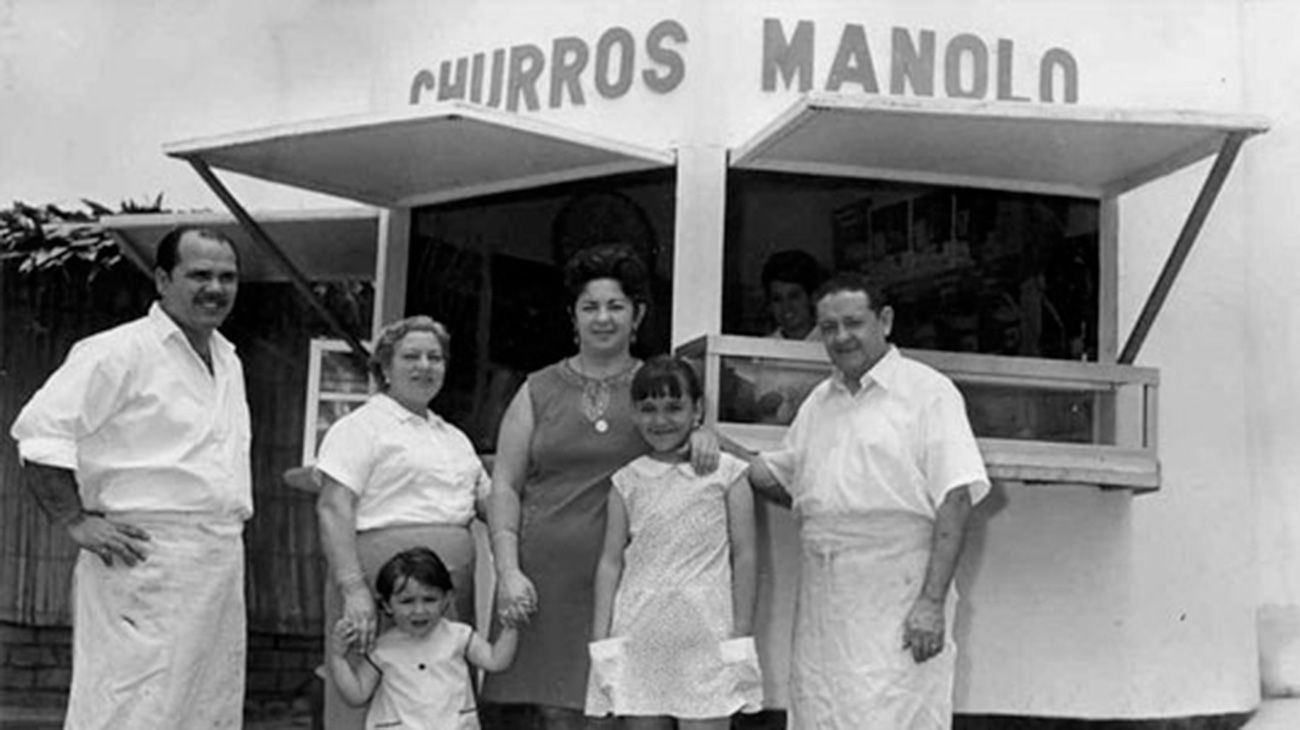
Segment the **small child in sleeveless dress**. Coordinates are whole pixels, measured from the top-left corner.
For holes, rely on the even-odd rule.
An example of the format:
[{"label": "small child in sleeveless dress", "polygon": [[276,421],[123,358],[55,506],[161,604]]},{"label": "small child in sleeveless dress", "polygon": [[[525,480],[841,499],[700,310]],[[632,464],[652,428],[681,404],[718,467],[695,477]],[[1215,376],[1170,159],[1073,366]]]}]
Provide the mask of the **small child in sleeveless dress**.
[{"label": "small child in sleeveless dress", "polygon": [[370,701],[366,717],[366,729],[398,728],[422,730],[479,730],[470,665],[488,671],[503,671],[513,660],[519,636],[514,626],[503,627],[495,643],[490,643],[468,625],[442,617],[452,604],[452,579],[441,559],[430,549],[418,546],[395,555],[381,567],[375,582],[381,608],[391,617],[393,626],[378,637],[370,654],[357,651],[357,630],[344,618],[333,629],[328,664],[329,670],[344,700],[358,707]]},{"label": "small child in sleeveless dress", "polygon": [[689,463],[685,446],[703,414],[701,384],[689,362],[663,355],[645,362],[632,381],[633,420],[652,452],[631,462],[613,475],[604,545],[596,573],[590,669],[585,711],[590,716],[617,715],[628,728],[691,728],[722,730],[729,727],[731,714],[761,710],[761,676],[751,633],[756,599],[755,526],[752,498],[744,462],[724,453],[717,471],[697,476]]}]

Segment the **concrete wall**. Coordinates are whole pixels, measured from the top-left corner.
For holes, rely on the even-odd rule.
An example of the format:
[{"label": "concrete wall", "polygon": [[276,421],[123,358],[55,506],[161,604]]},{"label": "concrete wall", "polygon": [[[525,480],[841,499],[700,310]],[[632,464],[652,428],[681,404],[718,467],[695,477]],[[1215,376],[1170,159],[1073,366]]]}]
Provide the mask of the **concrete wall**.
[{"label": "concrete wall", "polygon": [[[338,113],[404,108],[414,71],[473,53],[532,42],[548,50],[556,37],[577,36],[591,45],[610,26],[626,27],[638,41],[660,19],[674,18],[688,30],[686,78],[677,90],[660,96],[638,83],[622,98],[607,100],[589,92],[585,103],[534,114],[602,135],[657,146],[738,144],[795,99],[795,91],[760,91],[762,19],[812,20],[817,28],[818,89],[845,24],[863,23],[883,76],[891,26],[934,30],[941,44],[960,32],[1017,42],[1016,76],[1029,88],[1038,56],[1054,45],[1068,49],[1079,62],[1081,104],[1258,112],[1283,122],[1273,134],[1249,144],[1138,362],[1161,368],[1161,493],[1138,498],[1086,488],[1003,486],[987,508],[960,578],[969,609],[958,631],[964,646],[957,707],[966,712],[1100,717],[1153,717],[1236,712],[1258,701],[1255,617],[1258,585],[1271,605],[1296,606],[1295,533],[1280,515],[1296,513],[1295,497],[1283,489],[1297,465],[1287,449],[1298,419],[1287,405],[1298,357],[1289,352],[1297,300],[1287,226],[1296,154],[1289,128],[1295,117],[1291,9],[1277,3],[1228,0],[901,2],[540,3],[497,0],[464,6],[441,2],[284,2],[174,3],[8,0],[0,41],[0,197],[39,201],[84,195],[108,199],[166,191],[173,205],[215,207],[190,170],[157,154],[163,141]],[[1208,167],[1203,164],[1121,200],[1120,333],[1127,334]],[[241,180],[233,187],[252,207],[314,205],[315,198]],[[1260,484],[1264,568],[1257,572],[1255,484]]]}]

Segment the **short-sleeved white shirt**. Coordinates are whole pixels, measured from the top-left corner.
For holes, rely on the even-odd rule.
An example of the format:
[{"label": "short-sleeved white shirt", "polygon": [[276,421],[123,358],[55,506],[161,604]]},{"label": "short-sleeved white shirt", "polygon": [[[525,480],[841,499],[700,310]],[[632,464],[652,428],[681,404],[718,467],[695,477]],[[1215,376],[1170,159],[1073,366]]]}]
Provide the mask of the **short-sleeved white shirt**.
[{"label": "short-sleeved white shirt", "polygon": [[963,398],[950,379],[928,366],[906,357],[892,347],[862,378],[857,393],[849,392],[839,371],[816,387],[801,406],[780,450],[763,454],[764,461],[791,495],[794,508],[801,517],[851,515],[883,510],[912,512],[933,519],[947,494],[958,486],[971,485],[971,502],[976,502],[989,492],[988,477],[967,417]]},{"label": "short-sleeved white shirt", "polygon": [[210,336],[211,372],[176,323],[155,301],[146,316],[78,341],[60,366],[24,407],[10,430],[23,460],[75,471],[83,508],[103,512],[142,511],[208,512],[246,519],[253,513],[250,462],[251,429],[242,367],[233,345],[217,331]]},{"label": "short-sleeved white shirt", "polygon": [[466,525],[473,518],[476,499],[488,496],[491,482],[467,435],[429,410],[424,418],[408,410],[386,394],[377,394],[361,407],[341,418],[330,429],[322,442],[315,467],[358,495],[356,528],[360,531],[399,525],[426,524]]}]

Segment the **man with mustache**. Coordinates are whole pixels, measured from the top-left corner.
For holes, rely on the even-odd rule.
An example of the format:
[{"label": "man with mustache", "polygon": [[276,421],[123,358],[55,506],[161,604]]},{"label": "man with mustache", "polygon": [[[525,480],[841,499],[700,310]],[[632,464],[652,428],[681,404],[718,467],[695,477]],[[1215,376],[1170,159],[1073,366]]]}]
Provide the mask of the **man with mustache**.
[{"label": "man with mustache", "polygon": [[251,434],[242,367],[232,344],[216,330],[232,310],[238,285],[238,257],[232,241],[212,229],[180,228],[168,232],[157,248],[154,276],[159,298],[144,317],[79,341],[58,369],[26,405],[12,426],[29,487],[48,514],[80,547],[74,573],[73,675],[65,728],[239,728],[242,722],[246,642],[242,528],[252,513],[249,449]]}]

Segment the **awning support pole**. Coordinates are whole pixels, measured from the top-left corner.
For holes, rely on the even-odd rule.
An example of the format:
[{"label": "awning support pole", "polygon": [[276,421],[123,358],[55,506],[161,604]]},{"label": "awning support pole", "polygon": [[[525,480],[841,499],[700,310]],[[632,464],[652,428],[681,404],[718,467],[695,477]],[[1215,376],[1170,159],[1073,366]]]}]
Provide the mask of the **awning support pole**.
[{"label": "awning support pole", "polygon": [[219,198],[257,245],[263,249],[289,277],[290,281],[315,312],[319,314],[333,332],[348,343],[354,355],[364,364],[368,361],[370,354],[364,344],[348,330],[312,289],[310,282],[216,176],[207,164],[202,159],[186,158],[202,179]]},{"label": "awning support pole", "polygon": [[1121,352],[1118,362],[1122,364],[1133,364],[1153,325],[1214,204],[1233,165],[1246,136],[1244,132],[1231,132],[1225,137],[1214,163],[1167,260],[1148,297]]}]

